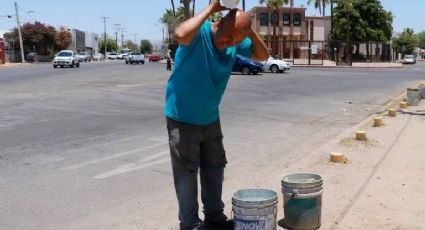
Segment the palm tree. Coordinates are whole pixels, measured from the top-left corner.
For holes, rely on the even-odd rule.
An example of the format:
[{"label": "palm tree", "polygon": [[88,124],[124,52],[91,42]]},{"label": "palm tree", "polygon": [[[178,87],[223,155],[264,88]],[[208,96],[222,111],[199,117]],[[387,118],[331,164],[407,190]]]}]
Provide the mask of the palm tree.
[{"label": "palm tree", "polygon": [[309,5],[313,4],[316,9],[319,9],[319,14],[323,16],[325,16],[325,11],[326,5],[330,3],[330,0],[308,0],[307,3]]},{"label": "palm tree", "polygon": [[190,8],[190,4],[191,0],[180,0],[180,3],[183,4],[184,8],[184,12],[185,20],[189,19],[191,17]]},{"label": "palm tree", "polygon": [[[259,3],[262,4],[266,3],[267,6],[269,10],[269,12],[272,11],[274,16],[275,14],[276,20],[275,22],[272,22],[273,28],[273,38],[276,38],[276,27],[278,26],[279,18],[279,8],[286,4],[288,4],[289,0],[259,0]],[[280,54],[279,44],[278,42],[278,46],[279,54]],[[270,38],[269,41],[270,43]],[[273,18],[272,19],[273,21]]]},{"label": "palm tree", "polygon": [[176,13],[175,8],[174,0],[171,0],[172,9],[173,13],[173,16],[176,17]]},{"label": "palm tree", "polygon": [[192,16],[196,15],[195,14],[195,0],[192,0]]}]

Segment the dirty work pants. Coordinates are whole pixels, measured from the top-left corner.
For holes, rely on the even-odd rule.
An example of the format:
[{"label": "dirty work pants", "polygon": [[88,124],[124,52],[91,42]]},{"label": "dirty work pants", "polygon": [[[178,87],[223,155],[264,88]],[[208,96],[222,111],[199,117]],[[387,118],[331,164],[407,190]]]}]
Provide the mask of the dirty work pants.
[{"label": "dirty work pants", "polygon": [[201,194],[204,214],[210,218],[220,217],[223,216],[224,205],[221,199],[224,168],[226,161],[225,153],[222,141],[223,137],[219,120],[211,124],[202,126],[188,124],[180,122],[167,118],[167,126],[169,137],[169,142],[174,182],[176,192],[179,206],[179,217],[181,229],[190,229],[201,222],[198,215],[198,188],[197,184],[198,170],[200,174]]}]

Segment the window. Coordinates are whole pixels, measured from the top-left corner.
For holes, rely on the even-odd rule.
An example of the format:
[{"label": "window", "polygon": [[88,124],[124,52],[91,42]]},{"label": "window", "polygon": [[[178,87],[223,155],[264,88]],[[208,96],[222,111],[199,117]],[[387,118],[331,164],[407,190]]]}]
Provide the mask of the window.
[{"label": "window", "polygon": [[274,12],[271,14],[271,23],[273,26],[278,25],[278,14]]},{"label": "window", "polygon": [[283,15],[283,25],[290,25],[290,14],[286,13],[284,14]]},{"label": "window", "polygon": [[260,13],[260,26],[268,26],[268,14],[266,13]]},{"label": "window", "polygon": [[294,23],[293,21],[294,26],[300,26],[301,24],[301,14],[299,13],[295,13],[294,16]]}]

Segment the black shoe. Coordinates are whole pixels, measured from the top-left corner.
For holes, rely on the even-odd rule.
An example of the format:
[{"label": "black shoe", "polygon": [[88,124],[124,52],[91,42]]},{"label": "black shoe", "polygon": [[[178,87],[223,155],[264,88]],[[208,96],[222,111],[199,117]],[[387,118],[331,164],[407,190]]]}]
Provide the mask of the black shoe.
[{"label": "black shoe", "polygon": [[194,226],[187,228],[189,227],[180,227],[180,230],[201,230],[205,229],[204,226],[205,225],[201,222],[199,223],[197,223],[193,225]]},{"label": "black shoe", "polygon": [[215,229],[228,230],[233,230],[234,228],[234,224],[233,220],[226,219],[220,220],[213,220],[206,218],[205,217],[204,224],[204,229],[215,230]]}]

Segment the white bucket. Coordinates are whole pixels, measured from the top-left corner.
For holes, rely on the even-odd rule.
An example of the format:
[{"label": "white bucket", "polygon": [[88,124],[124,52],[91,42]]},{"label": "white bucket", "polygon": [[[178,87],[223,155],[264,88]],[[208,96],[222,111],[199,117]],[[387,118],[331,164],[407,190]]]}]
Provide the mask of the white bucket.
[{"label": "white bucket", "polygon": [[245,190],[240,190],[233,194],[232,201],[233,206],[232,211],[233,218],[234,222],[234,230],[276,230],[277,222],[277,204],[278,200],[277,193],[271,190],[261,189],[243,189]]},{"label": "white bucket", "polygon": [[226,8],[231,9],[232,9],[236,8],[240,0],[220,0],[220,4]]},{"label": "white bucket", "polygon": [[309,173],[295,173],[283,177],[282,182],[282,190],[284,198],[284,222],[287,227],[294,230],[312,230],[319,229],[321,225],[321,211],[323,187],[323,180],[320,175]]}]

